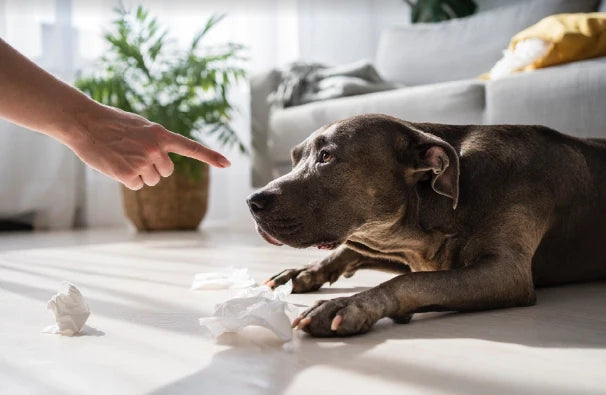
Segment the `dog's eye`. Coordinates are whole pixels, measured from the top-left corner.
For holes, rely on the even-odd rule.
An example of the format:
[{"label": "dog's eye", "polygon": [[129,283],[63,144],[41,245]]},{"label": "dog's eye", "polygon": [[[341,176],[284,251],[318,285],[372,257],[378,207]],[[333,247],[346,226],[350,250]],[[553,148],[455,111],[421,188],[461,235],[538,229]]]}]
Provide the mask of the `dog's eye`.
[{"label": "dog's eye", "polygon": [[320,163],[325,163],[330,162],[333,158],[333,156],[328,152],[324,150],[323,149],[320,153]]}]

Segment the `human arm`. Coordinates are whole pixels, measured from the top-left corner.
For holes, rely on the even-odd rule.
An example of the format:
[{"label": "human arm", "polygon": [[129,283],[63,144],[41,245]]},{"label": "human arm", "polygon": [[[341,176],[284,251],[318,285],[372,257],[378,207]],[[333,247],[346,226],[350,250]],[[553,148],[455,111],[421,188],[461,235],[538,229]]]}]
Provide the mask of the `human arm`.
[{"label": "human arm", "polygon": [[0,38],[0,117],[55,138],[67,146],[87,164],[102,173],[119,181],[131,189],[140,189],[144,184],[154,185],[172,173],[174,166],[167,153],[171,152],[190,157],[218,167],[227,167],[231,164],[224,156],[194,141],[169,131],[163,127],[140,116],[97,103],[76,89],[54,77],[36,65],[5,42]]}]

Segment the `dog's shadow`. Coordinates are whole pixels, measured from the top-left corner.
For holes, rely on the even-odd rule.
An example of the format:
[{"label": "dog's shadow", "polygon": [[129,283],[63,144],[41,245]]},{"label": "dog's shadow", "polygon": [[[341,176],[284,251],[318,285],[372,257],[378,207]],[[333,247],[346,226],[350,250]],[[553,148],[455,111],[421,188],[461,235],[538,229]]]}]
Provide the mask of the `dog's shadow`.
[{"label": "dog's shadow", "polygon": [[[504,393],[512,390],[507,383],[496,382],[480,375],[463,375],[430,366],[413,363],[407,358],[397,358],[396,354],[385,355],[371,350],[385,347],[386,342],[397,341],[402,353],[408,353],[417,340],[449,340],[474,339],[497,343],[507,343],[539,348],[606,348],[606,329],[601,329],[595,320],[606,315],[606,282],[593,283],[537,290],[538,304],[532,307],[495,310],[473,313],[435,313],[417,314],[409,325],[397,325],[386,319],[379,321],[372,331],[362,336],[347,338],[317,339],[303,334],[295,353],[283,351],[279,342],[259,328],[250,328],[241,333],[222,335],[220,343],[230,348],[217,353],[205,368],[155,391],[154,394],[180,393],[185,394],[203,393],[282,394],[300,373],[315,366],[326,366],[343,371],[380,378],[395,383],[406,383],[440,392],[459,393]],[[533,384],[527,383],[522,392],[559,392],[554,383]],[[310,383],[309,393],[321,392],[321,383]]]}]

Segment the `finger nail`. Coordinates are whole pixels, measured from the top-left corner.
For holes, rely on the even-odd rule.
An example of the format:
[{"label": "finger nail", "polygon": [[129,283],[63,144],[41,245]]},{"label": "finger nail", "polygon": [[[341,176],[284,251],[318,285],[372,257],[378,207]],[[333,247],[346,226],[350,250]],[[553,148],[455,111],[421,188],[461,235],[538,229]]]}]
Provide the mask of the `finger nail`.
[{"label": "finger nail", "polygon": [[224,157],[220,157],[218,160],[219,165],[224,168],[229,167],[231,166],[231,162],[226,158]]},{"label": "finger nail", "polygon": [[335,316],[331,323],[331,329],[332,331],[336,331],[342,322],[343,319],[342,316],[338,315],[336,316]]},{"label": "finger nail", "polygon": [[311,321],[311,317],[305,317],[299,322],[298,329],[304,329]]}]

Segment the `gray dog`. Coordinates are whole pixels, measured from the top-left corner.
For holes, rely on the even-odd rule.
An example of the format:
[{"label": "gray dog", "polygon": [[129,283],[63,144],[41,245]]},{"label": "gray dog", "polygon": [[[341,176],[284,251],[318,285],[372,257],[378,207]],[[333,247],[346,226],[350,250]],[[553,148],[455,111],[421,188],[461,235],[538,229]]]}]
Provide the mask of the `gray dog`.
[{"label": "gray dog", "polygon": [[292,150],[293,171],[271,182],[247,199],[262,238],[275,245],[286,244],[296,248],[315,247],[336,250],[324,260],[303,268],[283,271],[267,281],[273,287],[293,279],[294,292],[315,291],[327,282],[333,283],[342,275],[350,277],[359,269],[377,269],[401,274],[386,282],[353,296],[319,302],[302,314],[293,324],[315,336],[343,336],[364,333],[380,318],[389,317],[399,323],[408,323],[415,312],[440,311],[465,311],[535,304],[535,286],[606,278],[606,140],[573,138],[542,126],[460,126],[408,122],[384,115],[367,114],[332,123],[321,128]]}]

